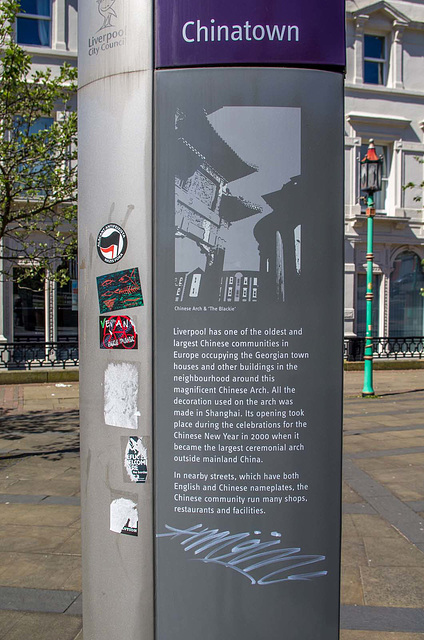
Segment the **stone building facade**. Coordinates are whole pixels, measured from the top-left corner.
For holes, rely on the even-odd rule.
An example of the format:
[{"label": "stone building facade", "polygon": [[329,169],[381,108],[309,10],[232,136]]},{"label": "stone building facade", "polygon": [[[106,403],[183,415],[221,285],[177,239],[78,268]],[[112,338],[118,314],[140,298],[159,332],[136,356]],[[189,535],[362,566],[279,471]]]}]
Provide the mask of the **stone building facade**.
[{"label": "stone building facade", "polygon": [[[0,282],[0,342],[8,342],[24,340],[53,341],[77,336],[77,271],[76,262],[68,265],[71,279],[67,285],[61,287],[51,280],[28,279],[19,285],[10,281]],[[55,73],[65,61],[75,67],[77,63],[77,21],[78,5],[77,0],[21,0],[22,11],[18,16],[15,28],[16,41],[32,55],[32,67],[33,71],[49,68]],[[51,113],[51,118],[43,118],[42,127],[50,126],[48,120],[60,119],[61,112]],[[39,233],[39,241],[44,240]]]},{"label": "stone building facade", "polygon": [[365,212],[366,204],[359,189],[359,162],[364,156],[370,139],[374,139],[377,152],[383,159],[383,188],[376,198],[376,215],[374,221],[374,336],[422,336],[424,332],[423,300],[419,289],[424,286],[421,261],[424,257],[424,228],[422,188],[404,188],[409,182],[419,186],[423,179],[424,131],[424,3],[420,0],[388,2],[384,1],[347,0],[347,65],[345,110],[345,336],[365,336],[366,240],[367,228]]}]

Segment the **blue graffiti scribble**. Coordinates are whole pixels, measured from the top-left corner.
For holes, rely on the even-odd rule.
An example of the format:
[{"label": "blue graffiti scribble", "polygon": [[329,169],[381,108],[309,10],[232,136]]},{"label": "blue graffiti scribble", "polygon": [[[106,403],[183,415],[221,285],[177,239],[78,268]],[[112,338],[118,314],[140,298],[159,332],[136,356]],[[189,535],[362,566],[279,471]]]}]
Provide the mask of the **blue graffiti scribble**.
[{"label": "blue graffiti scribble", "polygon": [[[156,534],[158,538],[180,539],[180,543],[186,552],[192,551],[196,557],[191,559],[209,563],[213,563],[221,565],[236,571],[249,579],[252,585],[266,585],[289,581],[309,580],[327,575],[328,571],[324,570],[305,573],[290,573],[292,569],[324,561],[326,557],[322,555],[300,555],[301,547],[281,548],[281,534],[275,531],[271,533],[274,539],[262,542],[260,538],[254,537],[248,532],[232,534],[228,531],[221,531],[204,527],[201,523],[191,527],[183,529],[165,525],[168,532]],[[259,535],[261,531],[255,531],[253,535]],[[277,545],[278,549],[268,550]]]}]

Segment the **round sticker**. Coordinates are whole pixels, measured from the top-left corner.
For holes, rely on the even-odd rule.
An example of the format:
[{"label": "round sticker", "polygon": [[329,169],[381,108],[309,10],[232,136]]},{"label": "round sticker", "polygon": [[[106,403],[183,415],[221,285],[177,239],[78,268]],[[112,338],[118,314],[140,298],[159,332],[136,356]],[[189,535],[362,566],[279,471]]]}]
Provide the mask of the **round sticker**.
[{"label": "round sticker", "polygon": [[127,247],[127,237],[125,232],[118,224],[110,223],[102,227],[97,238],[97,248],[98,254],[102,261],[110,264],[118,262],[122,258],[126,251]]}]

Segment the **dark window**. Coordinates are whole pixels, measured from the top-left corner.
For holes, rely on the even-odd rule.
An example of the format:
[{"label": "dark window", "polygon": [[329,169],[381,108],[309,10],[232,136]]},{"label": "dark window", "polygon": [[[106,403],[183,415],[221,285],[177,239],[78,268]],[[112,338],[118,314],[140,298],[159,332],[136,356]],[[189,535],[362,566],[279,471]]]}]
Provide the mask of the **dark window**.
[{"label": "dark window", "polygon": [[[14,331],[14,339],[33,338],[37,337],[44,341],[45,337],[45,287],[44,280],[39,276],[28,277],[18,283],[14,281],[13,290]],[[15,278],[19,275],[20,269],[14,269]]]},{"label": "dark window", "polygon": [[16,39],[19,44],[41,46],[50,46],[51,40],[51,0],[21,0],[20,3],[21,10],[17,17],[16,28]]},{"label": "dark window", "polygon": [[390,278],[390,302],[389,335],[395,337],[414,337],[423,335],[423,305],[424,299],[420,294],[420,289],[424,287],[424,275],[419,256],[410,250],[400,253],[394,262],[394,268]]},{"label": "dark window", "polygon": [[364,35],[364,82],[367,83],[380,85],[385,84],[385,38],[383,37],[370,35]]},{"label": "dark window", "polygon": [[70,278],[66,284],[61,286],[57,286],[56,310],[57,312],[57,336],[58,340],[65,336],[77,336],[78,332],[78,284],[77,265],[76,260],[72,260],[66,265]]}]

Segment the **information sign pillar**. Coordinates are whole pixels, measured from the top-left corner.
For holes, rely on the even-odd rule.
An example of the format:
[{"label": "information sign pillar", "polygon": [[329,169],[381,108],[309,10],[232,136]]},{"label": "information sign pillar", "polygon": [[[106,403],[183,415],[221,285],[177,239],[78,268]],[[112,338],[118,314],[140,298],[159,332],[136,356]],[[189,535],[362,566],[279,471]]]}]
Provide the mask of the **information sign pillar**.
[{"label": "information sign pillar", "polygon": [[156,0],[155,35],[152,46],[152,6],[147,2],[116,0],[104,7],[101,1],[82,7],[80,25],[80,140],[81,150],[80,239],[82,470],[85,634],[92,640],[190,640],[228,638],[279,640],[337,640],[339,620],[343,263],[343,121],[344,3],[330,0],[316,18],[316,5],[304,0],[289,8],[278,1],[230,3],[219,0]]}]

